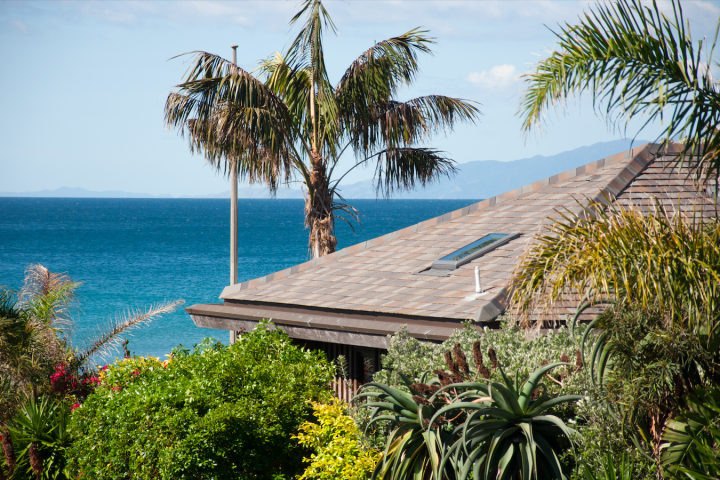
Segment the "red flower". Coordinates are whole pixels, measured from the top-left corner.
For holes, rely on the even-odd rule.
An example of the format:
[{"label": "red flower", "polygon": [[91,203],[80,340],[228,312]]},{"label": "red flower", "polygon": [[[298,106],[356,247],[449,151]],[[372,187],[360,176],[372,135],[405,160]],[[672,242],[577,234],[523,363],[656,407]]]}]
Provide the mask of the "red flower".
[{"label": "red flower", "polygon": [[71,408],[71,412],[72,412],[76,411],[74,410],[80,407],[82,405],[79,403],[74,404]]}]

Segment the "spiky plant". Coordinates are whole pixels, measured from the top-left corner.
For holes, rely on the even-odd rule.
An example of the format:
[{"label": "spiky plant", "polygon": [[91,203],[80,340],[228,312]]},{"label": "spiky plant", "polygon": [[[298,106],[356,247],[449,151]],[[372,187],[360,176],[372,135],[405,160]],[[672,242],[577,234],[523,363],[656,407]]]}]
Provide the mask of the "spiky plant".
[{"label": "spiky plant", "polygon": [[445,458],[452,443],[453,437],[451,423],[458,419],[448,419],[436,413],[441,409],[459,399],[470,402],[487,397],[487,384],[475,382],[456,383],[442,386],[440,381],[436,378],[425,383],[426,373],[419,383],[412,383],[405,375],[400,374],[405,385],[411,394],[380,383],[369,383],[363,386],[360,394],[353,401],[368,399],[361,406],[373,410],[368,426],[376,422],[389,421],[393,427],[387,439],[382,461],[378,464],[371,478],[385,480],[398,480],[408,478],[454,479],[454,472],[458,469],[444,467],[454,465],[454,458],[449,457],[445,464],[441,465],[441,459]]},{"label": "spiky plant", "polygon": [[582,478],[585,480],[632,480],[634,477],[634,464],[629,457],[629,455],[623,454],[617,463],[609,452],[602,458],[602,471],[593,471],[586,463],[582,467]]},{"label": "spiky plant", "polygon": [[[370,399],[364,406],[372,409],[371,422],[390,421],[394,427],[387,440],[383,458],[373,474],[373,479],[394,480],[410,478],[441,480],[465,480],[471,475],[474,480],[488,480],[498,478],[533,480],[548,478],[564,479],[558,457],[563,448],[559,443],[563,437],[572,445],[574,431],[549,412],[553,407],[582,398],[573,394],[554,398],[542,393],[546,387],[539,381],[551,370],[566,363],[546,365],[532,373],[522,386],[517,375],[512,383],[498,364],[504,383],[487,383],[467,380],[477,377],[483,366],[478,344],[473,345],[473,354],[477,371],[471,370],[460,347],[457,343],[452,352],[446,352],[445,359],[451,373],[436,369],[437,378],[425,383],[426,374],[415,384],[400,374],[409,393],[378,383],[366,384],[357,399]],[[498,362],[493,351],[493,361]]]},{"label": "spiky plant", "polygon": [[697,388],[687,396],[687,406],[678,417],[668,421],[663,437],[665,442],[662,448],[661,463],[667,474],[680,478],[687,478],[691,480],[707,480],[720,478],[720,388]]},{"label": "spiky plant", "polygon": [[656,310],[667,314],[669,322],[703,336],[707,340],[720,338],[716,333],[720,322],[720,224],[716,221],[701,221],[698,216],[669,211],[657,202],[652,212],[645,213],[634,207],[625,207],[619,204],[591,203],[578,213],[567,211],[540,234],[536,242],[524,255],[513,273],[513,304],[520,316],[526,319],[533,313],[551,310],[554,304],[570,292],[576,292],[585,299],[583,303],[612,300],[621,305],[637,307],[647,311]]},{"label": "spiky plant", "polygon": [[541,382],[546,373],[557,367],[571,364],[561,362],[543,366],[532,373],[523,385],[516,376],[512,382],[500,368],[504,383],[494,382],[486,386],[487,397],[470,400],[460,397],[449,405],[438,410],[431,422],[435,421],[436,417],[456,415],[463,411],[464,422],[454,428],[455,442],[441,461],[441,468],[450,462],[455,466],[454,479],[465,480],[472,474],[472,478],[477,480],[508,479],[534,480],[541,479],[565,479],[559,457],[565,448],[561,444],[563,438],[572,446],[574,432],[558,417],[549,413],[553,407],[582,399],[577,395],[565,395],[554,398],[538,391],[545,389]]},{"label": "spiky plant", "polygon": [[69,407],[63,402],[45,396],[39,399],[32,398],[27,401],[13,418],[7,428],[18,453],[15,468],[16,473],[9,478],[26,478],[31,477],[61,480],[67,479],[65,472],[65,449],[71,445],[71,439],[67,428],[70,412]]},{"label": "spiky plant", "polygon": [[[305,222],[309,230],[309,248],[315,258],[333,252],[337,242],[334,230],[336,214],[356,217],[356,211],[341,197],[340,182],[351,169],[371,165],[375,168],[375,183],[378,194],[389,195],[394,191],[422,186],[455,172],[454,162],[442,152],[422,145],[436,132],[451,129],[459,122],[475,122],[480,113],[474,102],[438,95],[429,95],[405,101],[396,100],[399,89],[412,83],[419,72],[418,55],[431,53],[432,38],[419,28],[377,43],[363,53],[351,64],[336,84],[331,83],[324,56],[325,30],[337,31],[321,0],[305,0],[291,22],[303,25],[285,54],[276,53],[260,63],[256,76],[216,55],[197,51],[185,79],[167,99],[165,109],[166,125],[188,135],[191,151],[202,153],[210,164],[224,172],[236,171],[240,179],[266,185],[273,195],[279,185],[297,179],[305,188]],[[348,171],[341,173],[335,170],[345,151],[354,153],[356,162]]]},{"label": "spiky plant", "polygon": [[561,25],[555,34],[559,45],[548,57],[537,64],[534,70],[523,76],[527,86],[518,115],[522,118],[525,132],[541,124],[549,108],[564,105],[566,101],[587,91],[591,93],[596,110],[605,115],[610,125],[644,116],[643,127],[660,120],[663,130],[661,135],[663,144],[670,143],[673,138],[685,137],[679,161],[685,160],[690,163],[698,177],[705,175],[716,182],[720,168],[720,93],[717,80],[711,75],[711,66],[719,61],[714,52],[717,37],[693,41],[679,0],[671,0],[672,14],[661,13],[656,0],[646,7],[640,0],[618,0],[613,2],[599,3],[582,16],[579,23]]},{"label": "spiky plant", "polygon": [[72,307],[75,300],[74,292],[80,284],[72,281],[67,275],[55,273],[40,265],[34,264],[27,269],[23,287],[18,293],[0,286],[0,407],[0,424],[4,423],[27,398],[38,396],[42,385],[46,385],[51,375],[59,365],[66,365],[73,375],[77,376],[81,368],[92,368],[91,361],[116,348],[121,340],[121,335],[132,329],[148,323],[154,318],[177,308],[183,301],[167,302],[151,307],[145,311],[129,311],[113,320],[81,349],[74,348],[66,334],[72,327]]}]

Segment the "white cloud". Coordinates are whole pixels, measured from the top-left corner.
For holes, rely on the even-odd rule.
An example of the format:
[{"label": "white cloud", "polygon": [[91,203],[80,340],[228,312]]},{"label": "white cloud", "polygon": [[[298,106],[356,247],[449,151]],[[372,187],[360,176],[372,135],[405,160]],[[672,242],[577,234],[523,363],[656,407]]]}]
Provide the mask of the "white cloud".
[{"label": "white cloud", "polygon": [[19,20],[13,20],[9,22],[15,27],[15,28],[19,30],[23,33],[27,33],[30,31],[30,27],[25,23]]},{"label": "white cloud", "polygon": [[488,71],[476,72],[471,72],[466,79],[471,83],[488,88],[502,88],[508,85],[519,77],[519,74],[514,66],[509,64],[505,64],[501,65],[495,66]]}]

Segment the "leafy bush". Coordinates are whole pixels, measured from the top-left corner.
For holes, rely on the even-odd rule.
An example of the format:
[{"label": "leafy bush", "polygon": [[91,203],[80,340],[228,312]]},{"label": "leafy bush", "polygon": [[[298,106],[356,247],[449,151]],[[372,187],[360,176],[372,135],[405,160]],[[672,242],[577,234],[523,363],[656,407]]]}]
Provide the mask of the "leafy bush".
[{"label": "leafy bush", "polygon": [[124,359],[106,370],[100,386],[72,416],[70,428],[74,443],[68,452],[70,470],[76,479],[178,479],[182,478],[233,479],[291,478],[302,471],[302,459],[306,452],[291,436],[309,416],[309,401],[330,399],[328,386],[334,370],[322,354],[293,346],[284,332],[270,329],[267,323],[261,323],[254,331],[243,336],[233,345],[227,346],[207,340],[193,350],[176,349],[168,363],[146,358]]},{"label": "leafy bush", "polygon": [[371,448],[364,448],[359,430],[352,417],[346,414],[348,405],[338,401],[331,404],[312,403],[313,411],[318,423],[306,422],[300,428],[300,433],[295,437],[300,444],[315,451],[309,458],[303,460],[310,464],[297,480],[365,480],[370,476],[380,456],[379,452]]},{"label": "leafy bush", "polygon": [[715,387],[706,389],[698,387],[687,396],[686,402],[687,406],[677,418],[668,420],[663,436],[664,444],[662,448],[662,462],[668,477],[677,478],[688,478],[692,480],[701,480],[720,478],[720,388]]},{"label": "leafy bush", "polygon": [[[515,321],[505,318],[501,329],[495,330],[486,329],[479,331],[470,324],[454,332],[450,339],[442,344],[425,343],[411,337],[405,328],[391,337],[388,352],[382,359],[383,370],[375,374],[375,380],[405,391],[409,391],[402,381],[401,374],[406,375],[414,381],[418,381],[423,373],[440,368],[447,368],[444,352],[454,349],[454,344],[459,343],[464,351],[472,351],[473,344],[477,341],[491,381],[502,382],[502,375],[494,366],[488,351],[492,348],[495,359],[500,362],[507,371],[517,371],[521,378],[525,378],[545,362],[551,363],[560,360],[570,360],[575,366],[560,367],[543,379],[550,395],[581,395],[585,398],[580,402],[562,405],[557,415],[581,434],[577,436],[575,453],[566,453],[562,460],[572,479],[582,478],[576,468],[578,463],[585,464],[594,471],[602,471],[602,460],[609,451],[618,459],[625,455],[632,461],[634,479],[656,478],[657,469],[655,464],[634,448],[624,431],[622,422],[608,413],[603,403],[606,393],[591,382],[589,368],[585,365],[579,368],[577,362],[577,353],[580,348],[579,342],[585,332],[585,326],[579,324],[573,334],[565,327],[543,334],[518,327]],[[585,347],[588,354],[594,347],[595,336],[590,336]],[[369,418],[355,415],[356,420],[362,425],[366,425]]]},{"label": "leafy bush", "polygon": [[699,386],[706,385],[720,375],[720,351],[709,351],[698,336],[670,322],[666,316],[656,311],[647,311],[619,306],[610,306],[590,326],[599,330],[595,345],[587,359],[594,371],[593,379],[602,387],[603,399],[609,409],[613,410],[616,417],[625,419],[625,426],[637,445],[649,446],[648,453],[658,458],[662,432],[666,421],[674,416],[684,407],[686,394]]},{"label": "leafy bush", "polygon": [[[479,331],[469,322],[465,324],[464,328],[455,330],[449,339],[441,344],[432,344],[412,338],[404,326],[396,335],[390,337],[390,343],[387,354],[382,357],[382,370],[374,375],[374,381],[399,388],[405,388],[399,374],[418,381],[423,373],[446,367],[445,352],[454,350],[455,345],[459,343],[462,350],[468,352],[473,351],[473,344],[477,342],[492,381],[502,382],[503,379],[496,365],[499,360],[505,370],[517,372],[520,377],[525,378],[545,363],[552,363],[560,361],[577,363],[578,346],[575,338],[566,327],[543,334],[536,332],[529,332],[519,327],[512,321],[506,319],[499,330],[486,329]],[[547,377],[548,392],[552,394],[579,394],[588,395],[593,387],[585,370],[577,366],[561,368],[555,372],[554,381]],[[575,334],[581,334],[584,327],[579,327]]]},{"label": "leafy bush", "polygon": [[14,462],[9,458],[6,450],[3,468],[7,473],[10,480],[23,480],[29,478],[64,480],[68,478],[65,471],[65,450],[70,444],[70,438],[66,429],[71,409],[62,401],[58,401],[46,396],[37,401],[32,398],[23,405],[7,426],[7,431],[12,439],[12,449],[14,453]]},{"label": "leafy bush", "polygon": [[505,374],[502,368],[497,366],[504,382],[477,382],[478,376],[489,376],[476,342],[473,349],[475,371],[471,369],[458,343],[454,349],[455,359],[449,351],[445,356],[451,373],[436,369],[437,378],[427,383],[412,383],[402,375],[410,394],[383,384],[373,383],[365,385],[359,397],[369,399],[365,406],[373,410],[373,421],[390,421],[395,427],[388,438],[383,459],[374,472],[374,477],[390,480],[406,478],[410,475],[419,478],[466,480],[472,474],[473,479],[517,478],[527,480],[542,478],[565,480],[558,455],[570,446],[575,432],[551,412],[554,407],[583,398],[577,395],[554,397],[546,394],[546,387],[540,382],[550,370],[566,365],[559,362],[536,369],[523,385],[518,376],[512,382]]}]

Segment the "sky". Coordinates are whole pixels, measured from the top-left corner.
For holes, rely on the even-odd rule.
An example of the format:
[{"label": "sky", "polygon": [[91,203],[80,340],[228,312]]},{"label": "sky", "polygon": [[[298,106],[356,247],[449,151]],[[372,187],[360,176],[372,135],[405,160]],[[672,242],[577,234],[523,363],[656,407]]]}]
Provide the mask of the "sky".
[{"label": "sky", "polygon": [[[228,190],[228,181],[205,164],[202,157],[190,153],[185,139],[164,127],[163,110],[166,97],[181,80],[188,63],[173,56],[199,49],[231,58],[231,44],[238,44],[238,64],[249,71],[273,52],[284,50],[293,36],[288,21],[298,9],[298,1],[54,1],[44,2],[0,0],[0,156],[0,192],[23,192],[74,186],[96,191],[117,190],[158,195],[208,195]],[[460,164],[481,159],[507,161],[539,155],[550,155],[592,144],[632,136],[638,133],[639,123],[633,121],[626,132],[611,129],[594,112],[587,96],[568,105],[567,112],[552,116],[543,134],[523,135],[516,114],[524,85],[517,78],[545,55],[555,42],[551,29],[564,22],[572,23],[595,3],[587,1],[398,1],[326,1],[326,6],[339,31],[337,36],[328,36],[325,44],[331,80],[337,81],[349,64],[373,43],[422,26],[436,41],[433,55],[422,58],[418,82],[401,92],[401,101],[425,94],[440,94],[477,101],[483,114],[478,125],[458,126],[454,131],[434,137],[429,145],[441,149]],[[695,39],[713,35],[720,15],[720,1],[684,1],[683,7]],[[344,180],[350,183],[372,177],[373,169],[356,169]],[[661,128],[654,124],[638,137],[655,139]],[[343,168],[351,167],[353,159],[343,159]]]}]

